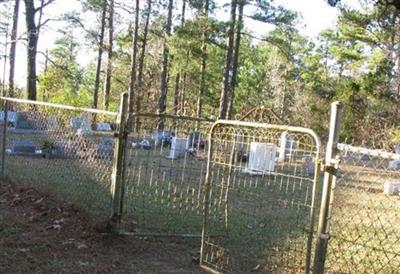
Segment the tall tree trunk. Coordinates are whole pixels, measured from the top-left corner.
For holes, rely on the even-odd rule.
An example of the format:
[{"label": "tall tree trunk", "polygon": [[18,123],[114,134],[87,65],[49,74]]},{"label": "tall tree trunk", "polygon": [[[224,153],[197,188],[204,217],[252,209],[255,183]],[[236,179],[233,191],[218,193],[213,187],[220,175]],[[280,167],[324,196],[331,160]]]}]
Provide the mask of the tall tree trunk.
[{"label": "tall tree trunk", "polygon": [[6,27],[5,32],[5,40],[6,42],[4,44],[4,58],[3,67],[2,84],[2,96],[6,96],[6,79],[5,81],[6,75],[7,57],[7,46],[8,34],[8,30]]},{"label": "tall tree trunk", "polygon": [[113,23],[114,11],[114,0],[109,0],[108,7],[108,48],[107,55],[108,55],[106,75],[104,90],[104,107],[107,111],[109,107],[110,96],[111,86],[112,64],[113,60],[112,61],[113,55],[113,35],[114,27]]},{"label": "tall tree trunk", "polygon": [[129,95],[129,112],[133,112],[134,103],[133,98],[134,100],[134,94],[136,79],[136,63],[138,35],[139,21],[139,0],[136,0],[135,22],[134,36],[133,38],[132,47],[131,68],[130,78]]},{"label": "tall tree trunk", "polygon": [[280,119],[284,122],[287,117],[288,113],[287,106],[287,88],[288,82],[287,84],[288,74],[288,69],[286,65],[283,75],[283,81],[282,90],[280,96]]},{"label": "tall tree trunk", "polygon": [[[45,55],[44,72],[45,75],[48,70],[48,60],[49,58],[48,53],[48,49],[46,49]],[[43,92],[43,101],[47,102],[48,100],[48,93],[46,89],[46,87]]]},{"label": "tall tree trunk", "polygon": [[179,97],[180,101],[180,108],[182,115],[186,115],[186,103],[185,105],[186,97],[185,98],[186,85],[187,75],[186,70],[183,74],[183,77],[182,82],[180,88],[180,93]]},{"label": "tall tree trunk", "polygon": [[101,22],[99,38],[98,53],[96,69],[95,83],[94,90],[93,104],[93,108],[97,109],[98,107],[98,98],[100,82],[100,78],[101,68],[102,58],[104,43],[104,37],[106,18],[107,4],[107,0],[103,0],[102,5],[102,9]]},{"label": "tall tree trunk", "polygon": [[[43,12],[43,8],[56,0],[41,0],[39,8],[35,8],[33,0],[24,0],[25,6],[25,15],[27,34],[27,87],[28,99],[32,100],[36,100],[37,96],[36,85],[37,78],[36,73],[36,64],[37,46],[39,37],[39,33],[41,28],[48,20],[42,23],[42,18]],[[35,16],[38,11],[39,13],[39,17],[37,25],[35,21]]]},{"label": "tall tree trunk", "polygon": [[243,25],[243,15],[244,1],[240,1],[238,5],[239,12],[238,17],[236,30],[236,34],[235,47],[233,61],[232,74],[231,85],[230,83],[231,88],[230,101],[228,107],[228,119],[232,118],[233,111],[233,107],[235,96],[235,92],[237,81],[237,75],[239,63],[240,50],[241,34],[242,29]]},{"label": "tall tree trunk", "polygon": [[[181,93],[181,70],[179,70],[176,76],[175,81],[174,103],[174,114],[176,115],[180,112],[180,108],[179,104]],[[183,0],[182,3],[181,22],[181,27],[183,27],[185,22],[186,4],[186,0]]]},{"label": "tall tree trunk", "polygon": [[16,45],[17,43],[16,38],[17,40],[18,26],[19,8],[20,0],[15,0],[15,2],[13,14],[13,23],[11,35],[11,43],[9,57],[9,91],[8,96],[13,97],[14,95],[14,83],[15,65]]},{"label": "tall tree trunk", "polygon": [[[183,73],[182,81],[180,83],[179,99],[180,103],[179,102],[180,108],[180,112],[183,116],[184,115],[186,114],[185,101],[186,100],[185,95],[186,86],[187,74],[186,69]],[[186,3],[185,6],[182,6],[182,11],[181,24],[183,25],[185,21],[186,7]],[[189,49],[187,52],[187,55],[185,67],[187,67],[189,60]]]},{"label": "tall tree trunk", "polygon": [[[146,51],[147,41],[148,32],[150,17],[152,5],[152,0],[148,0],[147,7],[146,16],[143,34],[143,39],[139,61],[138,74],[137,94],[136,107],[136,112],[140,114],[141,108],[141,101],[143,94],[143,77],[144,63]],[[135,123],[137,131],[140,127],[140,122],[138,118]]]},{"label": "tall tree trunk", "polygon": [[36,73],[36,58],[38,37],[38,33],[37,27],[35,21],[35,16],[36,10],[35,12],[34,2],[31,0],[25,0],[25,14],[27,33],[28,44],[27,51],[27,87],[28,99],[32,100],[36,100],[37,93],[36,90],[36,82],[37,78]]},{"label": "tall tree trunk", "polygon": [[206,86],[206,74],[207,60],[208,54],[207,54],[208,32],[208,20],[209,4],[209,0],[205,0],[204,12],[205,24],[205,29],[202,35],[202,52],[201,73],[201,79],[200,88],[198,93],[197,104],[197,109],[196,114],[197,118],[200,118],[202,113],[202,98],[205,92]]},{"label": "tall tree trunk", "polygon": [[[160,96],[158,106],[158,113],[163,114],[161,113],[165,113],[166,109],[167,97],[168,85],[168,81],[167,77],[168,77],[169,56],[168,39],[170,37],[172,25],[172,18],[173,0],[169,0],[168,10],[168,14],[166,26],[166,36],[164,42],[163,57],[163,61],[161,77]],[[159,124],[159,130],[163,130],[164,126],[164,122],[162,119]]]},{"label": "tall tree trunk", "polygon": [[231,86],[231,75],[232,59],[234,47],[234,35],[236,16],[236,12],[237,0],[231,0],[231,8],[229,28],[228,35],[228,45],[227,49],[225,66],[224,71],[224,85],[223,89],[221,93],[220,102],[220,108],[219,119],[226,119],[227,115],[227,111],[228,105]]},{"label": "tall tree trunk", "polygon": [[174,115],[178,115],[179,111],[179,104],[180,86],[180,73],[179,71],[175,77],[175,81],[174,98]]}]

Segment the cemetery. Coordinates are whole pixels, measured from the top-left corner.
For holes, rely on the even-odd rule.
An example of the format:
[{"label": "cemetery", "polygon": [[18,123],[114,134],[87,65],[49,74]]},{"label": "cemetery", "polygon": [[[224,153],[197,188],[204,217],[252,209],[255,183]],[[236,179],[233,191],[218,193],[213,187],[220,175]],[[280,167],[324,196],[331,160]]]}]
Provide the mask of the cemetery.
[{"label": "cemetery", "polygon": [[273,273],[339,274],[362,273],[373,274],[400,273],[400,0],[213,0],[0,0],[0,273]]},{"label": "cemetery", "polygon": [[[247,272],[259,264],[267,271],[274,271],[279,268],[289,272],[305,267],[312,267],[312,248],[315,243],[319,208],[315,206],[322,194],[322,182],[327,175],[316,175],[321,169],[317,159],[321,158],[320,145],[310,132],[272,125],[225,122],[202,122],[200,128],[197,121],[173,118],[163,118],[164,128],[159,130],[160,117],[139,117],[144,128],[128,133],[123,150],[125,154],[125,180],[122,217],[119,227],[120,233],[126,235],[181,235],[198,239],[205,220],[208,225],[205,234],[208,240],[202,243],[203,248],[202,259],[205,266],[227,271],[234,269],[240,272]],[[5,170],[7,176],[35,187],[52,191],[58,198],[80,205],[91,214],[100,218],[108,216],[110,207],[113,167],[118,138],[110,123],[98,119],[93,130],[93,115],[63,112],[55,113],[16,111],[15,125],[10,124],[6,129]],[[392,242],[379,240],[394,233],[399,233],[396,218],[389,210],[400,206],[399,170],[393,163],[399,160],[398,150],[392,153],[341,144],[338,149],[341,162],[340,171],[337,175],[336,197],[334,204],[332,221],[339,229],[333,230],[329,248],[336,251],[327,257],[326,268],[337,272],[340,266],[349,264],[348,257],[355,253],[359,255],[359,264],[369,265],[356,247],[342,247],[346,241],[365,242],[368,248],[378,246],[369,256],[375,260],[382,260],[382,252],[387,249],[398,252]],[[382,230],[374,227],[356,235],[358,224],[367,225],[371,216],[380,217],[374,208],[380,208],[393,219],[381,224]],[[392,264],[382,268],[389,272],[393,271]],[[204,220],[204,208],[208,204],[208,215]],[[370,235],[375,235],[374,242],[369,242]],[[269,254],[267,258],[262,255],[267,249]],[[209,191],[209,201],[203,195]],[[113,121],[108,116],[104,120]]]}]

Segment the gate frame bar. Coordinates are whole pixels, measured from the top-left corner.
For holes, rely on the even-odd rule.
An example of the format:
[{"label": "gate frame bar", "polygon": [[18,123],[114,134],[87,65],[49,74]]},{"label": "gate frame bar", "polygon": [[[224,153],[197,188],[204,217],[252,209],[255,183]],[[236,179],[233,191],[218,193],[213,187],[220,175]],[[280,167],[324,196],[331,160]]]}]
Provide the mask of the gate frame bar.
[{"label": "gate frame bar", "polygon": [[315,173],[313,181],[313,195],[310,209],[310,231],[308,231],[308,238],[306,246],[307,250],[305,265],[305,273],[309,273],[311,266],[312,242],[314,231],[314,225],[317,196],[320,186],[320,180],[319,178],[320,174],[319,170],[321,165],[321,142],[319,137],[312,129],[301,127],[292,126],[261,123],[239,121],[235,120],[217,120],[211,127],[208,136],[208,141],[209,145],[208,154],[207,170],[204,187],[204,202],[203,225],[201,236],[200,260],[199,260],[201,268],[212,273],[220,273],[220,272],[207,265],[203,264],[204,258],[204,248],[206,240],[206,231],[208,231],[208,220],[211,183],[210,176],[213,148],[213,134],[214,130],[218,125],[237,126],[277,130],[307,134],[312,137],[315,142],[316,151],[315,168]]}]

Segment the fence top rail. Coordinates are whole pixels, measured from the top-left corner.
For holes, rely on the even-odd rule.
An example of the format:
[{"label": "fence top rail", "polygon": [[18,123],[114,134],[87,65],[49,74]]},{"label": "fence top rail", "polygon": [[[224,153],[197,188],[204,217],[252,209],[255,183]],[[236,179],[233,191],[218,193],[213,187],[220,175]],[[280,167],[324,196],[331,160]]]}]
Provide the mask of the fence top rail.
[{"label": "fence top rail", "polygon": [[27,104],[41,106],[58,108],[67,110],[76,111],[88,112],[93,113],[107,115],[113,116],[117,116],[119,114],[116,112],[108,111],[96,109],[87,108],[71,106],[54,103],[45,102],[29,100],[25,99],[14,98],[6,97],[0,97],[0,100],[11,102]]},{"label": "fence top rail", "polygon": [[314,139],[316,143],[315,144],[317,148],[318,152],[321,148],[321,142],[319,137],[312,129],[300,127],[284,125],[269,124],[265,123],[248,122],[233,120],[217,120],[213,125],[210,132],[211,135],[214,129],[217,125],[245,126],[243,127],[254,127],[266,129],[277,130],[302,133],[307,134],[309,134]]},{"label": "fence top rail", "polygon": [[377,149],[371,149],[362,147],[358,147],[347,144],[341,143],[338,144],[338,149],[341,151],[346,152],[357,153],[365,155],[378,157],[386,159],[399,160],[400,160],[400,154],[397,154],[383,150]]},{"label": "fence top rail", "polygon": [[192,121],[205,122],[215,122],[215,120],[207,118],[200,118],[188,116],[182,116],[169,114],[161,113],[163,114],[151,113],[132,113],[130,114],[134,117],[140,117],[159,118],[166,118],[175,119]]}]

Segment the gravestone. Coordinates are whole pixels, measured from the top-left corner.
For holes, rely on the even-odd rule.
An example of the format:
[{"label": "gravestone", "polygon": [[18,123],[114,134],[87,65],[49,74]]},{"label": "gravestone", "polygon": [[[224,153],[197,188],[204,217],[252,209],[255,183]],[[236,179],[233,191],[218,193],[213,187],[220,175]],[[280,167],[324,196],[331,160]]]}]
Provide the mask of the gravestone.
[{"label": "gravestone", "polygon": [[187,139],[186,148],[186,150],[191,151],[197,151],[201,149],[204,149],[205,143],[202,137],[201,138],[201,133],[195,131],[190,133]]},{"label": "gravestone", "polygon": [[241,134],[236,134],[235,141],[236,148],[235,146],[236,153],[236,157],[239,162],[246,162],[248,158],[249,143],[246,142],[243,135]]},{"label": "gravestone", "polygon": [[112,131],[111,125],[108,123],[104,122],[100,122],[96,124],[96,130],[99,131]]},{"label": "gravestone", "polygon": [[16,118],[15,129],[24,130],[35,130],[38,128],[36,128],[34,120],[30,117],[30,113],[28,112],[18,112]]},{"label": "gravestone", "polygon": [[92,134],[92,117],[91,113],[83,113],[82,116],[80,126],[77,131],[78,134],[87,135]]},{"label": "gravestone", "polygon": [[254,175],[260,175],[269,174],[275,170],[275,166],[277,146],[273,143],[269,143],[251,142],[249,152],[249,158],[247,166],[244,172]]},{"label": "gravestone", "polygon": [[294,137],[287,132],[283,132],[281,135],[279,143],[279,153],[278,160],[280,161],[284,161],[291,157],[295,148],[295,142]]},{"label": "gravestone", "polygon": [[37,146],[35,142],[28,140],[13,140],[11,144],[11,150],[7,151],[9,154],[19,156],[38,156],[42,155],[42,154],[41,150],[37,149]]},{"label": "gravestone", "polygon": [[104,138],[100,138],[99,142],[95,144],[95,155],[98,157],[106,157],[108,158],[113,156],[114,152],[114,145],[113,138],[109,137],[102,137]]},{"label": "gravestone", "polygon": [[154,146],[157,147],[161,145],[167,145],[171,144],[172,138],[173,138],[173,134],[171,132],[167,131],[160,131],[158,132],[154,132],[152,135],[152,139],[154,142]]},{"label": "gravestone", "polygon": [[[13,111],[7,111],[7,121],[8,125],[15,126],[16,119],[16,115],[17,113]],[[0,119],[1,123],[4,123],[5,119],[5,111],[0,111]]]},{"label": "gravestone", "polygon": [[58,141],[54,143],[54,149],[52,155],[53,156],[64,158],[74,158],[78,156],[79,145],[75,142],[69,140],[67,141]]},{"label": "gravestone", "polygon": [[307,175],[310,176],[314,175],[315,173],[315,163],[313,159],[310,154],[306,154],[303,159],[307,171]]},{"label": "gravestone", "polygon": [[368,162],[371,161],[371,157],[367,154],[363,154],[360,158],[360,160],[364,162]]},{"label": "gravestone", "polygon": [[[389,167],[387,168],[391,169],[400,170],[400,159],[397,159],[393,160],[389,162]],[[400,144],[396,144],[398,145],[395,145],[395,153],[398,155],[400,155]]]},{"label": "gravestone", "polygon": [[70,126],[77,131],[78,134],[91,134],[92,132],[92,127],[91,129],[92,123],[92,115],[89,113],[84,113],[83,112],[82,117],[74,117],[70,119]]},{"label": "gravestone", "polygon": [[398,181],[389,181],[384,183],[384,191],[383,189],[384,194],[391,195],[399,195],[400,193],[400,182]]},{"label": "gravestone", "polygon": [[75,129],[79,129],[81,126],[82,121],[81,118],[77,117],[74,117],[70,119],[70,126]]},{"label": "gravestone", "polygon": [[166,157],[169,159],[177,159],[181,157],[184,157],[186,151],[187,143],[187,138],[177,137],[173,137],[172,139],[170,152],[168,156]]},{"label": "gravestone", "polygon": [[145,139],[141,140],[143,141],[140,141],[139,145],[142,149],[147,150],[151,150],[152,148],[151,142],[149,140]]},{"label": "gravestone", "polygon": [[396,154],[400,155],[400,144],[396,144],[394,149]]},{"label": "gravestone", "polygon": [[47,129],[47,118],[42,114],[38,112],[17,112],[15,116],[15,125],[13,130],[16,132],[21,132],[25,133],[28,132],[37,133],[42,132]]},{"label": "gravestone", "polygon": [[400,160],[393,160],[389,162],[389,166],[388,167],[389,169],[400,170]]}]

